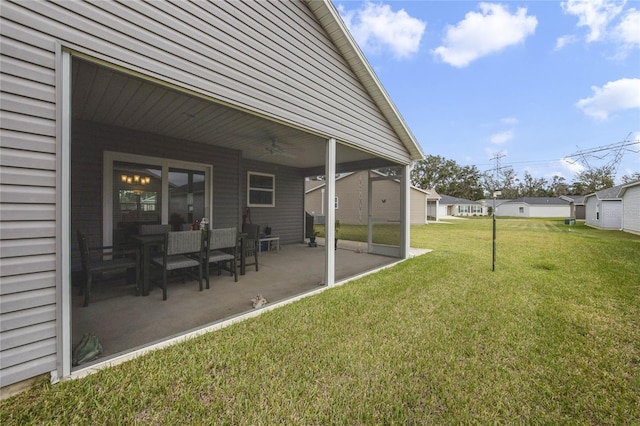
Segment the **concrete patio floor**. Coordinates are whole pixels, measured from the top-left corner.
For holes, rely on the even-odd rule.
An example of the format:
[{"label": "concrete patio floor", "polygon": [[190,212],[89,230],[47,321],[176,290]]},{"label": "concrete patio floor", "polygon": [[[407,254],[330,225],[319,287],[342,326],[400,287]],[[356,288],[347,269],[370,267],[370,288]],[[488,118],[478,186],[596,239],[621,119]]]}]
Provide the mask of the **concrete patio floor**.
[{"label": "concrete patio floor", "polygon": [[[72,313],[72,344],[76,344],[86,332],[95,333],[103,347],[103,352],[96,363],[217,323],[253,312],[251,299],[260,294],[272,304],[321,289],[323,285],[324,246],[312,248],[305,244],[282,245],[280,252],[273,251],[260,254],[259,271],[248,265],[246,275],[239,275],[238,283],[227,273],[211,276],[211,288],[200,293],[197,281],[173,281],[168,284],[168,301],[162,301],[162,289],[155,287],[148,296],[136,296],[133,285],[97,285],[93,292],[91,302],[87,308],[81,307],[82,301],[74,290]],[[367,244],[340,240],[336,254],[336,282],[398,262],[397,258],[364,253]],[[81,364],[82,369],[91,364]]]}]

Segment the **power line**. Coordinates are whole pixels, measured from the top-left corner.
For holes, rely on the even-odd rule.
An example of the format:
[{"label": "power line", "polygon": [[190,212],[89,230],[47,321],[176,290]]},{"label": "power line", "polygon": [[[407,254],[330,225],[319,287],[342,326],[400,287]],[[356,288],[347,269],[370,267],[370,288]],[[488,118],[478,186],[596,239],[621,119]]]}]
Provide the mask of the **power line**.
[{"label": "power line", "polygon": [[[631,139],[632,132],[631,131],[623,141],[589,149],[584,150],[580,150],[566,157],[574,159],[572,163],[579,162],[588,169],[593,169],[589,163],[590,159],[604,160],[608,157],[613,156],[604,167],[610,169],[614,176],[617,172],[617,169],[623,157],[626,152],[639,153],[640,151],[640,139],[632,140]],[[630,147],[637,145],[637,149],[630,148]]]}]

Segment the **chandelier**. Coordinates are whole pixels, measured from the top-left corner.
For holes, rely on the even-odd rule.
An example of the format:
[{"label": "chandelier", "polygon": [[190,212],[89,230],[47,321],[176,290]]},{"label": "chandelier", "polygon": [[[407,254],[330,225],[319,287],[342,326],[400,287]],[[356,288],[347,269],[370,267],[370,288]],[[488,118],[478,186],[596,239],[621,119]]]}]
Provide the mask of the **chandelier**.
[{"label": "chandelier", "polygon": [[124,174],[121,175],[121,180],[122,182],[127,184],[146,185],[150,183],[152,178],[148,176],[132,175],[131,176]]}]

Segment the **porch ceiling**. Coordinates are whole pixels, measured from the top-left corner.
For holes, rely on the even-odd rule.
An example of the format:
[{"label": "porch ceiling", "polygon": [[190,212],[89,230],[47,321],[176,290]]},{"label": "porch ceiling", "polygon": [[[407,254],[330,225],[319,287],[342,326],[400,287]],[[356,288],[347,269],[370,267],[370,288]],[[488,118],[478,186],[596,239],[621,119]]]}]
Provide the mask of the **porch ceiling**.
[{"label": "porch ceiling", "polygon": [[[75,59],[73,65],[72,118],[130,129],[242,151],[242,158],[301,168],[317,168],[325,166],[325,138],[186,92],[91,62]],[[374,155],[338,143],[337,157],[341,163],[365,162],[376,159]]]}]

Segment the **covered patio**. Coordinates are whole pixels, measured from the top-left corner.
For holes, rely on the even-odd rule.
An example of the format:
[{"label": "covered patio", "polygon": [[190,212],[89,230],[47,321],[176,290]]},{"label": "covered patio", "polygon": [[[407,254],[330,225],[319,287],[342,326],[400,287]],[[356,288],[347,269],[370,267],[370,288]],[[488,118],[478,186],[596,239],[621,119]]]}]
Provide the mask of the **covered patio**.
[{"label": "covered patio", "polygon": [[[260,292],[273,303],[315,289],[321,281],[328,289],[346,277],[376,269],[377,265],[348,261],[349,271],[341,271],[343,248],[334,249],[336,217],[335,179],[340,172],[384,170],[384,179],[398,179],[399,189],[375,199],[400,199],[391,237],[372,203],[357,203],[358,217],[368,226],[364,253],[349,254],[390,264],[409,256],[409,172],[412,162],[423,158],[422,150],[330,1],[155,3],[8,2],[3,9],[16,46],[6,52],[12,65],[7,90],[13,100],[2,107],[8,110],[6,170],[3,176],[3,221],[9,222],[3,235],[3,295],[3,363],[0,378],[9,385],[49,372],[53,381],[83,373],[72,367],[72,351],[84,331],[95,332],[105,347],[105,355],[141,353],[138,348],[169,341],[191,329],[233,317],[251,309],[250,299]],[[212,289],[200,293],[193,284],[174,284],[165,303],[154,289],[149,296],[137,297],[125,287],[120,298],[96,290],[85,308],[76,298],[82,269],[78,241],[104,255],[104,247],[131,249],[143,234],[142,227],[162,225],[173,231],[198,228],[197,221],[205,218],[210,228],[235,228],[241,232],[249,223],[278,238],[283,252],[264,254],[261,272],[250,271],[236,284],[228,277],[214,277]],[[324,231],[328,243],[322,248],[299,248],[314,233],[305,217],[304,181],[311,177],[326,180]],[[384,181],[370,175],[362,183],[362,197],[384,187]],[[292,262],[269,271],[270,259]],[[295,256],[314,250],[314,257],[295,260]]]},{"label": "covered patio", "polygon": [[[99,286],[94,290],[92,302],[88,308],[81,308],[81,297],[74,293],[72,330],[74,342],[79,341],[84,333],[91,332],[97,336],[103,347],[103,353],[93,363],[103,362],[140,348],[165,341],[169,338],[234,319],[239,319],[254,312],[251,299],[260,294],[266,298],[271,306],[299,296],[308,295],[326,288],[323,283],[324,267],[324,246],[312,248],[305,244],[289,244],[281,247],[281,252],[272,251],[261,253],[259,260],[259,272],[251,265],[237,282],[226,272],[220,276],[212,275],[210,289],[199,292],[197,281],[175,281],[170,284],[170,298],[166,301],[162,301],[162,290],[156,287],[147,297],[134,295],[134,287],[123,280]],[[361,275],[363,271],[374,271],[396,263],[398,259],[363,252],[364,243],[340,240],[336,254],[336,281],[343,281]],[[81,368],[91,364],[81,364]]]},{"label": "covered patio", "polygon": [[[120,246],[133,243],[142,224],[164,224],[175,231],[204,217],[209,220],[211,228],[243,227],[245,223],[260,224],[262,230],[269,226],[278,237],[282,252],[261,254],[259,273],[250,267],[237,284],[229,276],[213,277],[212,288],[200,294],[196,282],[170,284],[169,301],[163,302],[157,289],[144,297],[132,297],[132,288],[105,288],[93,292],[89,306],[82,309],[74,288],[71,295],[71,343],[74,347],[86,332],[95,333],[103,345],[102,359],[130,352],[253,310],[250,299],[261,293],[272,303],[285,300],[395,262],[402,257],[403,228],[398,225],[392,245],[373,244],[373,228],[369,228],[370,242],[347,248],[349,242],[341,241],[334,260],[325,246],[310,248],[306,244],[311,229],[305,215],[304,182],[306,177],[322,175],[328,178],[347,171],[380,169],[395,170],[394,177],[407,172],[404,166],[372,153],[244,111],[90,61],[74,58],[72,62],[74,89],[73,93],[71,155],[71,236],[80,230],[86,233],[91,247]],[[78,271],[77,242],[71,239],[72,271]],[[361,217],[376,216],[370,206],[360,204]],[[362,191],[370,191],[379,182],[365,180]],[[397,194],[384,195],[402,199],[401,185]],[[325,230],[333,239],[333,226]],[[404,212],[398,210],[394,217],[401,218]],[[327,200],[334,198],[327,191]]]}]

